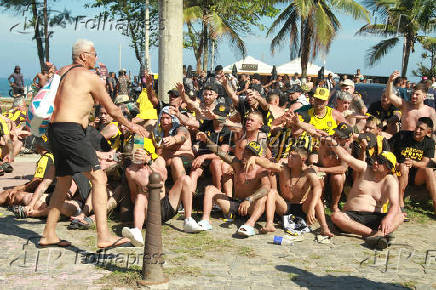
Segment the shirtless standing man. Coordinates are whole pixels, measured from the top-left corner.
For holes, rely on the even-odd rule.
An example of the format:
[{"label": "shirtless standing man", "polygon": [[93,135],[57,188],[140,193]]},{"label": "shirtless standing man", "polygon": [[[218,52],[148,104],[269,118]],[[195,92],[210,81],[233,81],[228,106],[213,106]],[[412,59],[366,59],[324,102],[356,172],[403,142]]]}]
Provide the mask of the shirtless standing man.
[{"label": "shirtless standing man", "polygon": [[226,216],[230,213],[242,216],[250,215],[249,219],[242,225],[238,229],[237,234],[247,237],[255,235],[254,227],[256,222],[265,210],[266,202],[266,196],[270,189],[270,183],[267,170],[256,165],[248,174],[245,170],[245,165],[251,156],[260,156],[262,150],[260,144],[254,141],[247,143],[241,159],[230,155],[222,150],[207,137],[205,133],[199,132],[196,138],[207,144],[210,150],[216,154],[225,162],[231,165],[234,171],[234,175],[233,182],[235,190],[232,199],[212,185],[206,186],[205,191],[203,214],[202,220],[198,223],[203,230],[211,230],[212,228],[209,221],[212,208],[213,200],[217,203]]},{"label": "shirtless standing man", "polygon": [[267,218],[267,222],[265,226],[262,230],[264,232],[274,232],[275,228],[273,222],[275,212],[280,215],[292,213],[297,214],[299,213],[307,216],[307,224],[311,226],[317,218],[321,227],[321,235],[332,236],[325,219],[323,202],[321,201],[322,187],[314,169],[307,167],[305,163],[308,157],[307,149],[299,147],[295,147],[290,153],[286,163],[275,163],[263,158],[255,156],[250,157],[246,165],[246,171],[250,170],[253,165],[256,164],[266,169],[279,173],[279,186],[280,194],[277,190],[272,189],[267,198],[267,207],[266,212]]},{"label": "shirtless standing man", "polygon": [[55,232],[60,213],[60,209],[65,199],[66,194],[72,183],[72,174],[80,172],[84,173],[90,180],[92,184],[92,191],[93,205],[96,218],[97,238],[97,247],[102,248],[114,247],[128,242],[129,240],[113,236],[109,231],[106,220],[106,207],[107,199],[106,184],[107,178],[105,173],[101,169],[95,152],[85,134],[85,129],[88,125],[90,112],[95,102],[103,106],[112,117],[130,130],[144,136],[147,130],[128,121],[123,115],[120,109],[112,103],[110,96],[106,92],[105,87],[97,75],[89,70],[94,68],[97,56],[94,45],[91,41],[78,39],[72,48],[72,58],[73,64],[63,67],[60,71],[60,75],[64,76],[59,86],[55,101],[55,108],[48,131],[48,135],[54,156],[57,182],[51,201],[46,225],[39,243],[40,247],[49,246],[58,246],[62,247],[71,246],[70,242],[60,240]]},{"label": "shirtless standing man", "polygon": [[425,84],[418,84],[414,89],[410,98],[410,101],[407,101],[394,94],[393,89],[392,91],[394,79],[398,78],[400,74],[399,71],[394,71],[390,76],[387,84],[386,93],[391,103],[395,106],[401,110],[401,130],[414,131],[416,127],[418,119],[421,117],[430,117],[435,124],[436,122],[436,113],[434,109],[424,104],[424,99],[426,96],[427,90]]},{"label": "shirtless standing man", "polygon": [[[343,211],[334,212],[331,216],[332,222],[343,231],[364,237],[369,246],[382,250],[388,246],[391,233],[398,228],[403,221],[403,216],[400,212],[398,190],[398,182],[392,174],[395,169],[396,159],[392,153],[387,151],[383,152],[375,158],[373,164],[369,166],[366,162],[354,158],[333,140],[327,140],[327,143],[337,155],[357,172],[357,176],[354,182]],[[383,211],[383,207],[389,201],[389,207],[387,213]]]}]

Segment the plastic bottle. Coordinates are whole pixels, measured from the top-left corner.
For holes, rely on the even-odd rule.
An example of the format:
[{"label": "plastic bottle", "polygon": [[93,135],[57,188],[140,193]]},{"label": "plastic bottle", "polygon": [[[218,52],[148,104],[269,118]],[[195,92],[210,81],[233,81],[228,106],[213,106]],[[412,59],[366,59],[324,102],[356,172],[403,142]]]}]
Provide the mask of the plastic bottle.
[{"label": "plastic bottle", "polygon": [[137,134],[135,134],[134,139],[133,153],[133,157],[132,159],[133,163],[137,164],[141,164],[142,162],[143,161],[136,160],[134,156],[135,156],[135,153],[136,149],[140,148],[143,149],[144,147],[144,138],[141,136]]},{"label": "plastic bottle", "polygon": [[274,236],[273,241],[274,244],[279,245],[293,245],[293,240],[290,238],[286,236]]}]

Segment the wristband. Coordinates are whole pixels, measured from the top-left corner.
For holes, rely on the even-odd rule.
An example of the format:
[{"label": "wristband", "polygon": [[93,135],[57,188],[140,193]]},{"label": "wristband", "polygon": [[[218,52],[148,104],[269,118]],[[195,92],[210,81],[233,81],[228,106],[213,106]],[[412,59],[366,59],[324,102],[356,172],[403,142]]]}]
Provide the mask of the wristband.
[{"label": "wristband", "polygon": [[244,200],[244,201],[248,201],[251,205],[251,201],[250,197],[246,197]]}]

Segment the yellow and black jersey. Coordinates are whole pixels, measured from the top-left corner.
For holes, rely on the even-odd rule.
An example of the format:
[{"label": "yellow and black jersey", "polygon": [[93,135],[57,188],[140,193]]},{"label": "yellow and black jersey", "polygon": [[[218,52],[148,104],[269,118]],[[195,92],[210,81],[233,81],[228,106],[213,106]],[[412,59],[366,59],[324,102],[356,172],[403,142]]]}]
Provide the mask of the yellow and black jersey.
[{"label": "yellow and black jersey", "polygon": [[332,135],[335,133],[334,130],[337,126],[335,119],[333,117],[333,110],[330,106],[326,106],[326,112],[324,116],[323,117],[319,117],[315,115],[314,108],[311,108],[306,111],[301,111],[299,115],[301,121],[303,121],[311,124],[317,129],[322,130],[326,132],[330,135]]},{"label": "yellow and black jersey", "polygon": [[111,125],[111,124],[115,125],[117,128],[117,133],[115,134],[107,140],[108,144],[110,145],[113,150],[118,150],[121,144],[121,136],[122,134],[119,128],[118,123],[119,122],[112,122],[108,124]]},{"label": "yellow and black jersey", "polygon": [[54,158],[52,153],[48,152],[44,154],[43,154],[37,162],[34,178],[38,178],[45,179],[51,166],[54,166]]},{"label": "yellow and black jersey", "polygon": [[12,121],[17,125],[18,125],[21,123],[26,122],[27,111],[12,109],[11,110],[4,112],[3,115],[4,116]]},{"label": "yellow and black jersey", "polygon": [[269,139],[268,146],[270,149],[275,160],[278,161],[283,158],[288,158],[289,154],[293,147],[297,147],[304,148],[310,153],[313,149],[314,141],[313,137],[305,132],[298,136],[293,136],[291,129],[287,128],[287,129],[279,131],[276,135],[273,136]]},{"label": "yellow and black jersey", "polygon": [[4,118],[0,117],[0,137],[4,135],[9,135],[10,132],[8,124]]}]

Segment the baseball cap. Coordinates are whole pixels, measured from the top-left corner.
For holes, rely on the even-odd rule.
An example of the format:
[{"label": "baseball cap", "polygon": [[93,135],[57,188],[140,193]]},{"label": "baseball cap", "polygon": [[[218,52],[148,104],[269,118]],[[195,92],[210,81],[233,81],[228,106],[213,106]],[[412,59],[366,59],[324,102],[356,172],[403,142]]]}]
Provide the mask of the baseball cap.
[{"label": "baseball cap", "polygon": [[177,89],[174,88],[170,90],[169,89],[168,94],[173,94],[175,97],[179,97],[179,93]]},{"label": "baseball cap", "polygon": [[349,79],[347,79],[343,80],[340,84],[340,86],[350,86],[354,87],[355,85],[353,81]]},{"label": "baseball cap", "polygon": [[203,91],[208,90],[215,91],[213,92],[218,93],[218,87],[215,85],[211,83],[207,83],[203,88]]},{"label": "baseball cap", "polygon": [[250,151],[251,152],[255,155],[257,156],[261,156],[262,152],[262,148],[260,144],[259,143],[255,141],[250,141],[245,147],[245,149]]},{"label": "baseball cap", "polygon": [[314,92],[313,97],[326,101],[329,99],[330,92],[329,89],[325,88],[318,88],[315,90],[315,94]]},{"label": "baseball cap", "polygon": [[228,116],[230,110],[229,106],[228,106],[224,103],[218,103],[213,111],[214,114],[217,115],[221,117],[227,117],[227,114]]},{"label": "baseball cap", "polygon": [[347,139],[351,137],[353,133],[353,128],[346,123],[344,122],[340,122],[337,127],[334,129],[335,133],[336,136],[342,139]]},{"label": "baseball cap", "polygon": [[38,147],[39,147],[45,150],[50,151],[50,147],[48,139],[46,135],[44,133],[42,136],[35,138],[34,149],[34,150]]},{"label": "baseball cap", "polygon": [[388,169],[392,170],[392,173],[396,173],[396,165],[397,161],[395,156],[392,152],[388,151],[384,151],[376,157],[377,162],[381,163],[386,165]]},{"label": "baseball cap", "polygon": [[252,77],[252,79],[255,79],[260,81],[261,80],[261,76],[257,73],[255,73]]},{"label": "baseball cap", "polygon": [[371,133],[363,133],[358,135],[358,140],[362,140],[365,139],[367,140],[368,148],[372,148],[376,147],[377,143],[376,135],[375,135]]},{"label": "baseball cap", "polygon": [[294,85],[290,87],[287,91],[288,94],[299,92],[303,92],[302,88],[300,88],[302,87],[298,85]]}]

